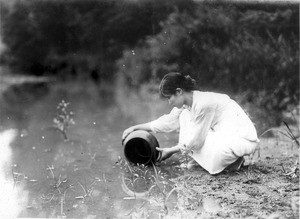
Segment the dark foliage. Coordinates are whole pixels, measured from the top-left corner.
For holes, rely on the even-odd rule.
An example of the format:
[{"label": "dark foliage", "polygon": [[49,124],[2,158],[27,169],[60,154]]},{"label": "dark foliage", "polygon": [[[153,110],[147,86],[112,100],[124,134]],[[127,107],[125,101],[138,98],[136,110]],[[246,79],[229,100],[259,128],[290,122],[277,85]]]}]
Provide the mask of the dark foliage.
[{"label": "dark foliage", "polygon": [[276,114],[299,104],[299,10],[296,4],[288,6],[284,5],[256,7],[249,5],[235,5],[199,4],[192,13],[186,11],[180,12],[175,10],[161,26],[162,30],[157,35],[150,37],[135,48],[124,52],[123,58],[119,60],[119,74],[123,75],[129,84],[136,87],[150,80],[160,80],[164,74],[170,71],[177,71],[190,75],[198,80],[201,90],[213,90],[242,96],[242,101],[249,102],[266,111]]},{"label": "dark foliage", "polygon": [[190,75],[198,80],[201,89],[225,92],[242,97],[242,101],[249,102],[269,112],[281,112],[299,104],[299,8],[297,4],[224,4],[216,2],[196,3],[190,0],[174,0],[166,1],[156,0],[124,1],[116,0],[60,1],[52,0],[40,1],[29,0],[17,2],[11,9],[1,7],[2,19],[1,28],[3,40],[7,48],[6,52],[1,56],[1,62],[10,65],[18,73],[41,75],[55,75],[62,78],[91,78],[97,82],[104,80],[113,80],[117,77],[124,77],[129,86],[137,87],[150,81],[159,81],[166,72],[177,71]]},{"label": "dark foliage", "polygon": [[150,0],[134,1],[118,0],[58,1],[53,0],[39,1],[30,0],[26,1],[19,1],[9,10],[4,10],[3,16],[2,29],[3,40],[7,47],[7,51],[2,57],[2,62],[8,63],[18,71],[22,73],[39,75],[50,74],[64,74],[63,77],[72,77],[80,75],[82,77],[92,77],[97,79],[104,78],[106,79],[113,78],[113,72],[114,61],[121,56],[123,48],[134,46],[136,42],[148,35],[154,35],[159,32],[160,28],[159,23],[167,17],[176,7],[184,9],[191,7],[193,1],[174,0],[168,1]]}]

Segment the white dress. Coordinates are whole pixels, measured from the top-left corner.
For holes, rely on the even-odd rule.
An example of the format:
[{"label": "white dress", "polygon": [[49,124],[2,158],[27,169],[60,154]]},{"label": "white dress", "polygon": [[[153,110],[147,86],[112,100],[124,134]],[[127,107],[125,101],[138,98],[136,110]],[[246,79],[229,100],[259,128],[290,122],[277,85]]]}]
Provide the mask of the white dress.
[{"label": "white dress", "polygon": [[152,132],[171,132],[179,129],[179,143],[184,144],[183,150],[187,150],[192,158],[211,174],[216,174],[222,171],[230,164],[234,162],[240,157],[254,153],[259,141],[255,127],[247,115],[237,103],[226,95],[210,92],[193,91],[193,103],[190,109],[184,107],[180,109],[174,107],[171,112],[158,118],[150,123]]}]

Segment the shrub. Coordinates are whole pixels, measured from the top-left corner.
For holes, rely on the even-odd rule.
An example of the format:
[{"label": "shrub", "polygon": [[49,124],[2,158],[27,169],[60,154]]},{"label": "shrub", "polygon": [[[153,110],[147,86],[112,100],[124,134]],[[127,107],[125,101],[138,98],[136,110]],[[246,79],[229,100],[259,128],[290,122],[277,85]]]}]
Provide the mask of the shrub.
[{"label": "shrub", "polygon": [[159,80],[168,72],[177,71],[190,75],[198,80],[201,90],[213,90],[243,96],[243,101],[251,102],[269,112],[280,112],[286,110],[291,106],[296,106],[299,102],[299,80],[298,76],[299,64],[299,35],[298,31],[299,23],[299,11],[297,7],[276,7],[260,9],[236,5],[217,5],[199,4],[193,13],[176,11],[170,15],[166,21],[161,24],[161,32],[148,38],[134,49],[135,55],[130,55],[129,49],[123,53],[123,58],[118,61],[119,73],[136,86],[143,83],[147,83],[150,79]]}]

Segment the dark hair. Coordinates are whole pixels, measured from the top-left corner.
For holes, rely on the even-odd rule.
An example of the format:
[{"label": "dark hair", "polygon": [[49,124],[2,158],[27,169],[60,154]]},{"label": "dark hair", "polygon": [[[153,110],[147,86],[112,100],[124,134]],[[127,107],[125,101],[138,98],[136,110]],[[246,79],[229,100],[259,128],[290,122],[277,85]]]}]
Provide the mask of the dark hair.
[{"label": "dark hair", "polygon": [[161,96],[166,97],[170,96],[176,93],[176,89],[179,88],[183,89],[183,90],[188,92],[196,89],[196,81],[189,76],[190,75],[185,76],[180,73],[176,72],[173,72],[166,74],[162,80],[159,88]]}]

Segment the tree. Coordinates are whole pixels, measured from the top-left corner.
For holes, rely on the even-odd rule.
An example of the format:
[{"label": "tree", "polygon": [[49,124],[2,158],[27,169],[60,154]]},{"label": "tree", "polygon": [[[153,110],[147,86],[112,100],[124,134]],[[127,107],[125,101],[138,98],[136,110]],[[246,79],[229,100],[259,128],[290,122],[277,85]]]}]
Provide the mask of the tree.
[{"label": "tree", "polygon": [[[162,23],[161,30],[158,34],[149,37],[137,47],[131,50],[135,51],[135,56],[130,54],[130,50],[124,52],[123,58],[118,61],[120,72],[129,81],[134,81],[134,85],[138,85],[149,80],[161,79],[164,74],[171,71],[178,71],[192,76],[198,80],[202,90],[213,90],[234,94],[244,95],[244,100],[252,102],[268,111],[281,112],[291,106],[299,105],[299,77],[298,73],[299,67],[299,35],[298,31],[299,23],[299,9],[295,7],[286,8],[274,7],[270,10],[252,9],[246,10],[244,6],[234,5],[221,5],[199,4],[193,13],[176,11],[169,15],[168,19]],[[142,77],[145,73],[152,76]]]}]

